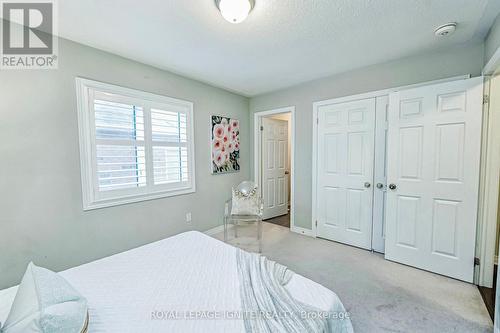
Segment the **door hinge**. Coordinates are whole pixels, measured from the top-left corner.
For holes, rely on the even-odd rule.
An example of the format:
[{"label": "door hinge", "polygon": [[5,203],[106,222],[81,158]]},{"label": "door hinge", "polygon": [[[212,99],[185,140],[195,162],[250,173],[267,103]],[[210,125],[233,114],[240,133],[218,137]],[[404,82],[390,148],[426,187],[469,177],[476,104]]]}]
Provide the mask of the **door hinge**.
[{"label": "door hinge", "polygon": [[476,266],[480,266],[480,258],[475,257],[474,260],[474,265]]},{"label": "door hinge", "polygon": [[316,228],[318,225],[318,221],[316,219],[315,224]]},{"label": "door hinge", "polygon": [[264,129],[264,127],[262,126],[260,126],[260,131],[263,131]]},{"label": "door hinge", "polygon": [[483,98],[483,104],[488,104],[490,100],[489,95],[484,95]]},{"label": "door hinge", "polygon": [[315,120],[317,120],[317,124],[319,124],[319,117]]}]

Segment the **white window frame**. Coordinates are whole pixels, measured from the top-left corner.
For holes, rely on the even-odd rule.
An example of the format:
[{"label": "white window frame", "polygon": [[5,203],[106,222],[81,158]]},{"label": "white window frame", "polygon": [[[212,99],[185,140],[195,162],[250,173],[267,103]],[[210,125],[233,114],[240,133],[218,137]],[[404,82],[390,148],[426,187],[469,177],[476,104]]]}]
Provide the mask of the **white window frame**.
[{"label": "white window frame", "polygon": [[[194,106],[192,102],[154,94],[132,89],[82,78],[76,78],[76,88],[79,136],[82,192],[83,210],[90,210],[161,198],[192,193],[196,192],[195,179],[194,126],[193,115]],[[145,135],[144,142],[146,153],[146,176],[147,182],[146,186],[135,189],[113,190],[106,193],[98,190],[98,180],[97,176],[95,122],[94,117],[93,95],[95,91],[103,93],[115,94],[122,102],[131,103],[143,107],[145,128]],[[185,145],[188,151],[188,181],[173,184],[155,185],[152,173],[152,146],[169,146],[168,142],[164,144],[152,141],[151,128],[151,108],[158,108],[182,112],[187,115],[187,141]]]}]

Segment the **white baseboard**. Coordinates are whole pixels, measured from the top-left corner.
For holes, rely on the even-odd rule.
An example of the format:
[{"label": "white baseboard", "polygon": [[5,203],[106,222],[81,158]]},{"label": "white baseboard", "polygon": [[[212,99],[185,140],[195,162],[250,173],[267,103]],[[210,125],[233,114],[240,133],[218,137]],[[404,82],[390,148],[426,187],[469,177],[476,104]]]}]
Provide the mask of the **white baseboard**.
[{"label": "white baseboard", "polygon": [[[312,230],[293,226],[295,227],[291,227],[291,231],[300,234],[310,237],[315,237],[313,234]],[[224,227],[225,226],[221,225],[210,229],[203,232],[207,235],[212,236],[216,234],[220,233],[224,231]],[[232,225],[228,225],[228,229],[232,229]]]},{"label": "white baseboard", "polygon": [[205,231],[203,232],[207,235],[212,236],[216,234],[220,233],[224,231],[224,225],[220,225],[220,226],[215,227]]},{"label": "white baseboard", "polygon": [[293,226],[292,228],[291,226],[291,231],[296,233],[311,237],[316,237],[313,234],[312,230],[299,227]]},{"label": "white baseboard", "polygon": [[[203,233],[209,236],[212,236],[216,234],[224,232],[224,225],[220,225],[220,226],[215,227],[205,231]],[[228,225],[228,230],[231,230],[233,226],[234,225],[230,225],[232,224]]]}]

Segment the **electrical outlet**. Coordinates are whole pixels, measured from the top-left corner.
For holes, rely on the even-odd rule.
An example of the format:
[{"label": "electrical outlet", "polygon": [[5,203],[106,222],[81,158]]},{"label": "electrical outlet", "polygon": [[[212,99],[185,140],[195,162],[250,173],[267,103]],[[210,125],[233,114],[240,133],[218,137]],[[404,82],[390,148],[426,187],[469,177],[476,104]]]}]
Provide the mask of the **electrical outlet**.
[{"label": "electrical outlet", "polygon": [[186,213],[186,222],[189,223],[193,220],[192,219],[191,212],[187,212],[189,213]]}]

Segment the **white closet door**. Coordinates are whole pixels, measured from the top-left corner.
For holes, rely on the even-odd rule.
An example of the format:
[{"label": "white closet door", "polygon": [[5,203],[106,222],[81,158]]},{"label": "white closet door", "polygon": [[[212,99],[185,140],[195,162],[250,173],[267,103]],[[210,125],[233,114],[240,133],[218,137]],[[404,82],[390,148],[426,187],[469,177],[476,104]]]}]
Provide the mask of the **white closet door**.
[{"label": "white closet door", "polygon": [[372,246],[373,250],[380,253],[384,253],[385,249],[385,217],[387,172],[386,163],[387,158],[386,157],[388,121],[388,111],[389,95],[377,97],[376,102],[376,119],[375,142],[374,177],[373,219]]},{"label": "white closet door", "polygon": [[267,219],[286,214],[288,213],[288,185],[286,173],[287,169],[288,153],[288,121],[263,118],[263,132],[262,141],[263,143],[262,156],[263,180],[262,189],[264,205],[263,219]]},{"label": "white closet door", "polygon": [[388,183],[386,219],[386,240],[385,257],[388,259],[466,281],[472,282],[473,275],[479,172],[482,107],[482,78],[475,78],[399,91],[390,95],[388,150]]},{"label": "white closet door", "polygon": [[317,236],[371,250],[372,222],[374,143],[375,113],[375,98],[345,103],[321,106],[318,110],[318,148],[317,179]]}]

